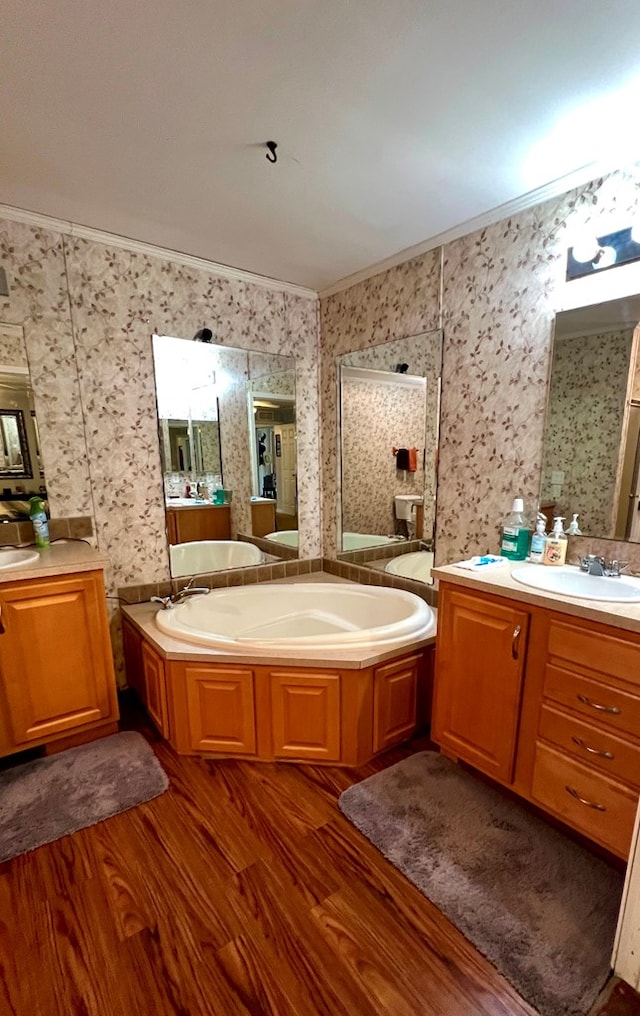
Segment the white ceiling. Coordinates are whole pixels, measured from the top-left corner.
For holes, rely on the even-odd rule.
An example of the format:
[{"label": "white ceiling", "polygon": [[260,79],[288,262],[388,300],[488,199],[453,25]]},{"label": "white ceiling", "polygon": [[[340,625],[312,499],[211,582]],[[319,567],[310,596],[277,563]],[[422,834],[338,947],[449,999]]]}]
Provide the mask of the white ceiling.
[{"label": "white ceiling", "polygon": [[[637,111],[640,97],[640,3],[631,0],[393,0],[108,0],[3,0],[0,27],[0,201],[320,290],[335,282],[554,181],[589,164],[613,166],[630,157],[640,158]],[[277,165],[268,164],[263,145],[269,138],[279,142]],[[615,117],[630,103],[634,112],[621,131]]]}]

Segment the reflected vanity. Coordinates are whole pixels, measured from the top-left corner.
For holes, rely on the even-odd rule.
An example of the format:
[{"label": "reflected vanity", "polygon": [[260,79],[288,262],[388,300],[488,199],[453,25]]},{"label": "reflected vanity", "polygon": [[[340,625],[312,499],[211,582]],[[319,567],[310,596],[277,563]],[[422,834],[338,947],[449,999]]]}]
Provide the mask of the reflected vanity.
[{"label": "reflected vanity", "polygon": [[581,535],[640,543],[640,362],[638,358],[640,335],[640,297],[636,296],[561,312],[556,317],[543,446],[540,508],[548,517],[560,515],[569,520],[577,512]]},{"label": "reflected vanity", "polygon": [[281,555],[296,556],[296,549],[281,551],[277,541],[281,532],[297,534],[297,517],[295,391],[295,358],[256,352],[194,340],[156,335],[152,336],[168,539],[172,578],[278,560]]},{"label": "reflected vanity", "polygon": [[344,557],[363,565],[431,583],[430,571],[433,563],[442,346],[441,329],[390,341],[340,356],[337,360],[340,400],[342,522],[339,543]]},{"label": "reflected vanity", "polygon": [[0,322],[0,521],[17,521],[29,518],[29,498],[36,495],[46,499],[46,490],[32,388],[30,380],[23,330],[21,326]]}]

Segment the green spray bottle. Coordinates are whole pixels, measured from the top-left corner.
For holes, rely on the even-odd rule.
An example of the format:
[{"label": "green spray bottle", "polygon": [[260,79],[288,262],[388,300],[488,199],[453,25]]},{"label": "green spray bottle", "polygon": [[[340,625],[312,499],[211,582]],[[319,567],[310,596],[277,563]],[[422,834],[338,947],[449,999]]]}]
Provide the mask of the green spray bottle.
[{"label": "green spray bottle", "polygon": [[45,547],[50,545],[48,522],[44,507],[44,503],[42,497],[34,496],[29,499],[30,509],[29,516],[34,529],[35,539],[35,543],[37,547]]}]

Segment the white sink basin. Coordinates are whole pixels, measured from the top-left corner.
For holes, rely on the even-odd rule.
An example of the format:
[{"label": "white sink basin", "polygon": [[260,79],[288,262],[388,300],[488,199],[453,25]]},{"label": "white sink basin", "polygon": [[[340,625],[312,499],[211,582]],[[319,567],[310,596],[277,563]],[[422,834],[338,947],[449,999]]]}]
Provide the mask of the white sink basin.
[{"label": "white sink basin", "polygon": [[616,577],[607,577],[590,575],[573,566],[548,567],[529,563],[513,569],[511,573],[513,579],[530,587],[560,595],[581,599],[629,603],[640,602],[640,578],[624,576]]},{"label": "white sink basin", "polygon": [[0,569],[15,567],[21,567],[34,562],[38,560],[39,556],[37,551],[29,549],[0,549]]}]

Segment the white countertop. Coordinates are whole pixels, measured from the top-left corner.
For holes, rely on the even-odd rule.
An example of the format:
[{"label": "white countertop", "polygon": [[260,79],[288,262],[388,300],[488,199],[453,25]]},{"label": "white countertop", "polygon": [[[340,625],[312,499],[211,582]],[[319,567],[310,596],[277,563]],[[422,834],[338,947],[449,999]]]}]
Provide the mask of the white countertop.
[{"label": "white countertop", "polygon": [[[468,589],[481,591],[502,596],[508,599],[550,609],[573,616],[603,623],[622,629],[640,633],[640,603],[626,603],[579,599],[552,593],[524,585],[511,577],[512,568],[522,566],[523,562],[515,562],[481,573],[460,569],[454,565],[440,566],[431,570],[436,582],[447,581]],[[531,565],[531,567],[546,567],[542,565]]]},{"label": "white countertop", "polygon": [[228,508],[229,504],[216,504],[209,500],[190,498],[178,497],[165,500],[165,508]]},{"label": "white countertop", "polygon": [[53,577],[57,575],[104,569],[109,565],[109,559],[87,543],[80,541],[66,541],[60,540],[44,548],[37,548],[38,560],[23,566],[0,568],[0,584],[19,580],[43,577]]}]

